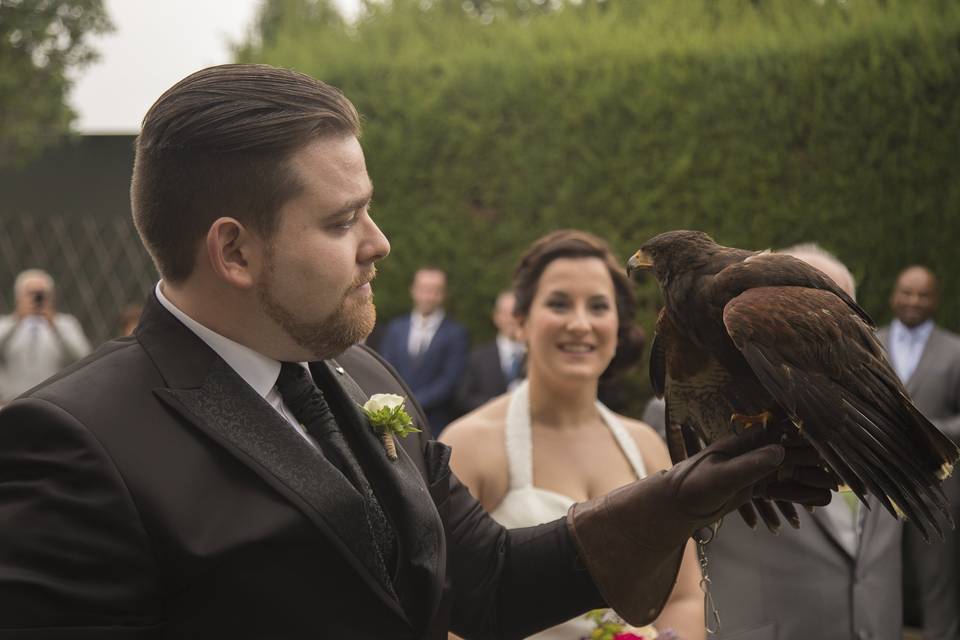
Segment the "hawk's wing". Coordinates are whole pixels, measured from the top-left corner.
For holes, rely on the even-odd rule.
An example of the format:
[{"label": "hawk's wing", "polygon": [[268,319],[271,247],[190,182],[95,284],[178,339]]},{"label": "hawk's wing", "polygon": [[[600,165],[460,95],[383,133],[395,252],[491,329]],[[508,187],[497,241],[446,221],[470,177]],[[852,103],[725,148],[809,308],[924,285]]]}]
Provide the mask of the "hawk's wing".
[{"label": "hawk's wing", "polygon": [[722,317],[727,331],[761,382],[832,468],[862,500],[865,492],[873,493],[891,513],[904,515],[916,523],[926,538],[932,531],[942,537],[942,531],[930,507],[938,509],[949,520],[939,481],[959,455],[956,447],[920,414],[909,399],[901,383],[885,359],[883,349],[858,309],[830,291],[800,287],[760,287],[746,290],[726,304]]},{"label": "hawk's wing", "polygon": [[[734,380],[714,356],[695,347],[673,324],[665,310],[660,313],[651,349],[650,364],[650,381],[657,395],[665,399],[665,432],[668,449],[672,462],[676,464],[699,452],[705,444],[731,433],[729,422],[733,410],[725,394]],[[756,498],[737,509],[751,530],[757,526],[759,515],[769,529],[775,532],[779,529],[780,521],[772,504],[764,498]],[[792,504],[777,502],[778,508],[795,528],[800,522]]]}]

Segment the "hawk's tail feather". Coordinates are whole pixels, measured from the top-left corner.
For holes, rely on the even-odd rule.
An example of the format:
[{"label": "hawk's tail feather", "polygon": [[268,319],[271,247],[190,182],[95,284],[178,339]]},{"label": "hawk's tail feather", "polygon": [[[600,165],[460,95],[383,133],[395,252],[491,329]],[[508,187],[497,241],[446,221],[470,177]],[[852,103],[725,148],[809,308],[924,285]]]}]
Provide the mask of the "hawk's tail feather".
[{"label": "hawk's tail feather", "polygon": [[912,445],[904,449],[927,455],[922,465],[928,472],[932,472],[938,478],[944,466],[951,467],[960,457],[960,451],[955,444],[925,417],[912,402],[902,384],[892,371],[885,361],[877,361],[876,366],[868,367],[862,380],[874,390],[874,396],[871,403],[889,417],[889,421],[877,423],[894,425],[892,431],[907,439]]},{"label": "hawk's tail feather", "polygon": [[905,445],[901,429],[882,429],[871,407],[856,398],[852,399],[844,398],[844,405],[848,411],[847,419],[852,420],[855,426],[864,429],[866,435],[883,448],[882,458],[884,462],[884,468],[892,469],[897,467],[892,461],[897,457],[906,464],[907,468],[901,470],[913,483],[925,489],[924,494],[945,518],[951,519],[947,508],[948,500],[936,475],[930,473],[931,468],[929,463],[911,454],[919,448]]},{"label": "hawk's tail feather", "polygon": [[844,429],[839,431],[846,443],[847,460],[856,461],[857,466],[883,470],[879,473],[874,473],[864,478],[869,487],[872,483],[871,493],[878,495],[883,494],[911,520],[919,525],[923,532],[925,540],[929,539],[930,528],[934,530],[938,538],[943,539],[942,530],[927,503],[936,503],[935,494],[925,489],[929,489],[916,481],[899,467],[891,464],[893,460],[889,451],[885,451],[865,430],[858,432]]}]

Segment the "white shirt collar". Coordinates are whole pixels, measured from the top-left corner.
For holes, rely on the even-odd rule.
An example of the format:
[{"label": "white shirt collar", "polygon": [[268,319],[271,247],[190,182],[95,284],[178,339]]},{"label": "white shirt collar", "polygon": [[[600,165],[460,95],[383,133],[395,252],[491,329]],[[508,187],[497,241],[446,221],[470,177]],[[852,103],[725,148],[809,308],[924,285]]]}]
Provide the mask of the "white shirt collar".
[{"label": "white shirt collar", "polygon": [[899,319],[894,318],[891,323],[891,332],[896,340],[907,336],[912,343],[917,343],[924,344],[931,334],[934,327],[934,322],[932,318],[912,328],[905,326]]},{"label": "white shirt collar", "polygon": [[498,333],[495,339],[501,357],[507,356],[511,357],[516,354],[522,354],[525,350],[525,345],[521,342],[513,340],[502,334]]},{"label": "white shirt collar", "polygon": [[443,309],[439,309],[426,317],[415,310],[411,313],[412,321],[415,327],[427,329],[435,329],[441,324],[445,316],[445,312]]},{"label": "white shirt collar", "polygon": [[281,369],[281,363],[215,332],[191,318],[164,296],[161,285],[162,281],[156,285],[155,292],[160,303],[172,314],[209,346],[261,396],[265,398],[275,385]]}]

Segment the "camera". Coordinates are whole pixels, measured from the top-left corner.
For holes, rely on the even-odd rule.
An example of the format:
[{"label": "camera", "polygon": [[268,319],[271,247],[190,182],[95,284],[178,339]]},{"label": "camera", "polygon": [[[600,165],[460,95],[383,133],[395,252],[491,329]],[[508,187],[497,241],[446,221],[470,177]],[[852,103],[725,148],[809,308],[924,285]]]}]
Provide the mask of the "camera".
[{"label": "camera", "polygon": [[36,291],[32,293],[33,302],[35,306],[40,308],[43,304],[45,299],[45,291]]}]

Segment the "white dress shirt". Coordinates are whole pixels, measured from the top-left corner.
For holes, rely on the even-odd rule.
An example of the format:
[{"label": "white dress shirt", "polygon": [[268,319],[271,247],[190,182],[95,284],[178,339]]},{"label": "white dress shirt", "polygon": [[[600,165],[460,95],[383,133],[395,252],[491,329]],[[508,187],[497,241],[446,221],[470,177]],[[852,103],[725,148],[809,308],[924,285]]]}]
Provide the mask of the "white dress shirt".
[{"label": "white dress shirt", "polygon": [[412,358],[416,358],[428,349],[445,316],[444,310],[438,310],[428,316],[425,316],[415,311],[411,313],[411,326],[408,338],[408,352]]},{"label": "white dress shirt", "polygon": [[908,381],[915,371],[919,363],[925,346],[934,328],[934,321],[930,319],[910,329],[897,319],[891,321],[890,332],[890,358],[896,372],[904,384]]},{"label": "white dress shirt", "polygon": [[[281,362],[259,353],[208,328],[193,319],[173,304],[163,293],[161,283],[157,283],[155,290],[159,302],[173,315],[202,340],[236,372],[247,384],[270,404],[307,442],[316,447],[315,443],[284,402],[276,386],[281,368]],[[309,367],[305,363],[301,363],[310,375]]]}]

